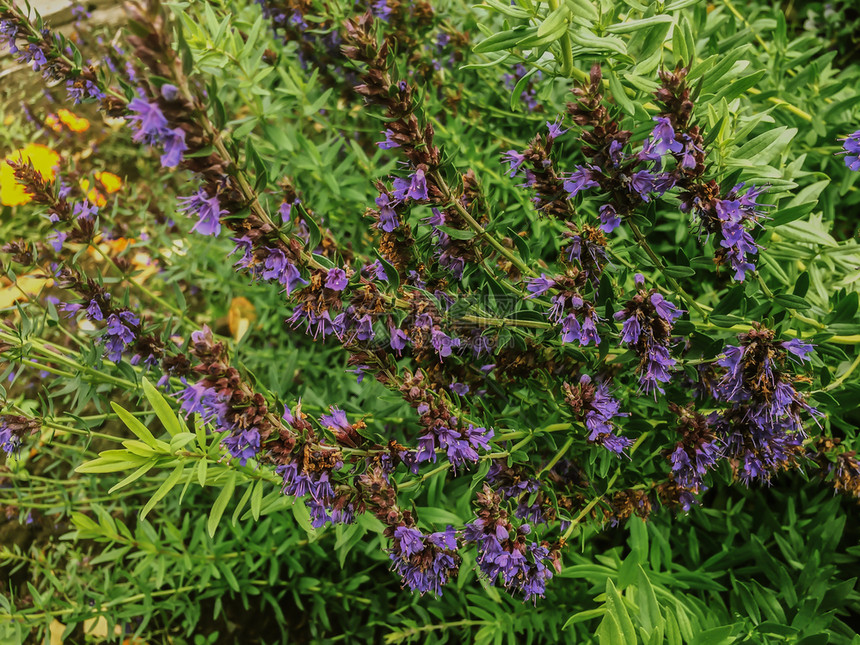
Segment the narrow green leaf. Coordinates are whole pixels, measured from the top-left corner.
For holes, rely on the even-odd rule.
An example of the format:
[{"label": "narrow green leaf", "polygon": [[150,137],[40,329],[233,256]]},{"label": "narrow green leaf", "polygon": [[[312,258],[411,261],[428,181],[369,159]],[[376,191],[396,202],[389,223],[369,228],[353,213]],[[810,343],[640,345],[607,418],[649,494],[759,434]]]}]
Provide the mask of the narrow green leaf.
[{"label": "narrow green leaf", "polygon": [[185,427],[161,393],[145,378],[142,379],[142,385],[145,396],[157,416],[165,428],[172,437],[184,431]]},{"label": "narrow green leaf", "polygon": [[138,419],[123,408],[114,402],[111,402],[111,406],[121,420],[128,428],[133,433],[143,442],[147,445],[156,450],[158,449],[158,444],[156,439],[152,434]]},{"label": "narrow green leaf", "polygon": [[184,464],[180,462],[147,502],[141,511],[139,517],[142,521],[155,505],[159,501],[163,498],[177,485],[181,478],[184,468]]},{"label": "narrow green leaf", "polygon": [[228,476],[221,491],[211,509],[207,523],[207,530],[210,537],[214,537],[216,529],[225,510],[233,494],[235,487],[237,474],[236,471],[231,471]]}]

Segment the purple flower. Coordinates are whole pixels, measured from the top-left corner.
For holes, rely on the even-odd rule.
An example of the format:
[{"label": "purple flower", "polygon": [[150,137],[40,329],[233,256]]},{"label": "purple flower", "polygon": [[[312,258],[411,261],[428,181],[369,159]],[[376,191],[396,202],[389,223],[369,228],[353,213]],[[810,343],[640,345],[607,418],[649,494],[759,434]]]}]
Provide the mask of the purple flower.
[{"label": "purple flower", "polygon": [[438,532],[425,536],[415,528],[400,526],[395,529],[392,549],[388,552],[393,568],[402,578],[405,585],[422,594],[428,592],[441,596],[443,586],[458,573],[460,559],[454,551],[457,547],[456,534],[450,526],[445,532]]},{"label": "purple flower", "polygon": [[351,428],[351,425],[348,421],[345,411],[344,411],[331,405],[330,409],[331,415],[323,414],[320,418],[320,424],[324,427],[333,430],[339,429],[343,430],[347,430]]},{"label": "purple flower", "polygon": [[260,450],[260,436],[257,428],[249,428],[244,430],[240,430],[234,434],[229,434],[222,440],[222,444],[233,458],[238,458],[240,466],[245,466],[248,459],[254,458]]},{"label": "purple flower", "polygon": [[782,347],[791,354],[799,358],[801,362],[809,360],[808,356],[813,350],[813,345],[808,343],[804,343],[801,339],[795,338],[781,343]]},{"label": "purple flower", "polygon": [[377,145],[380,149],[391,149],[399,147],[401,145],[391,138],[396,134],[390,129],[386,129],[384,132],[385,136],[385,140],[378,142]]},{"label": "purple flower", "polygon": [[509,176],[514,177],[522,165],[525,161],[525,155],[514,150],[510,150],[503,154],[502,162],[508,162],[510,165],[510,171]]},{"label": "purple flower", "polygon": [[406,196],[414,200],[419,201],[428,199],[428,190],[427,188],[425,174],[423,170],[419,168],[410,178],[410,182],[409,187],[406,193]]},{"label": "purple flower", "polygon": [[[393,207],[390,197],[387,193],[382,193],[375,201],[380,210],[378,227],[385,232],[392,232],[401,225],[396,212]],[[394,180],[396,185],[398,180]]]},{"label": "purple flower", "polygon": [[632,192],[636,193],[643,201],[649,202],[649,193],[654,190],[654,177],[648,170],[640,170],[631,177],[627,188]]},{"label": "purple flower", "polygon": [[308,284],[308,281],[302,278],[299,269],[289,261],[284,253],[281,249],[274,249],[267,247],[261,247],[267,254],[259,272],[260,277],[265,280],[277,280],[284,288],[288,297],[297,286]]},{"label": "purple flower", "polygon": [[168,129],[168,123],[157,103],[152,103],[137,97],[129,102],[128,109],[134,113],[126,118],[135,125],[137,129],[133,136],[133,140],[138,143],[143,141],[153,146],[160,141],[164,131]]},{"label": "purple flower", "polygon": [[345,271],[337,266],[328,270],[325,282],[325,286],[330,289],[337,291],[342,291],[346,288],[348,281]]},{"label": "purple flower", "polygon": [[408,337],[405,332],[400,329],[395,327],[390,327],[390,347],[399,355],[409,342]]},{"label": "purple flower", "polygon": [[0,417],[0,448],[9,456],[19,451],[21,444],[21,437],[13,429],[7,421],[7,416],[4,415]]},{"label": "purple flower", "polygon": [[174,85],[166,83],[160,87],[160,93],[164,99],[169,102],[176,100],[178,97],[179,92],[178,88]]},{"label": "purple flower", "polygon": [[605,233],[609,233],[616,229],[621,224],[621,220],[617,213],[615,208],[610,204],[605,204],[599,207],[599,214],[601,222],[600,229]]},{"label": "purple flower", "polygon": [[569,198],[573,197],[582,190],[586,189],[599,187],[599,184],[594,173],[593,169],[577,166],[577,170],[572,173],[568,179],[564,181],[563,187],[565,191],[569,193]]},{"label": "purple flower", "polygon": [[454,348],[457,348],[461,346],[461,340],[458,338],[452,338],[437,328],[431,331],[431,343],[438,355],[442,358],[450,356]]},{"label": "purple flower", "polygon": [[651,135],[654,141],[654,153],[661,156],[668,152],[679,153],[683,152],[683,145],[676,140],[674,130],[670,120],[665,117],[654,117],[654,121],[658,124],[654,128]]},{"label": "purple flower", "polygon": [[183,203],[178,210],[189,216],[195,216],[199,219],[192,228],[192,232],[196,231],[204,235],[219,235],[221,228],[220,217],[228,213],[226,209],[222,209],[217,195],[209,196],[204,189],[200,188],[196,194],[188,197],[180,197],[179,201]]},{"label": "purple flower", "polygon": [[564,129],[560,126],[563,120],[563,115],[558,115],[554,122],[546,122],[547,127],[549,131],[548,136],[547,134],[548,139],[553,140],[559,137],[563,134],[569,130]]},{"label": "purple flower", "polygon": [[362,341],[366,341],[371,340],[375,337],[375,333],[373,329],[373,322],[370,314],[366,314],[357,319],[356,337]]},{"label": "purple flower", "polygon": [[185,132],[180,128],[175,128],[171,130],[165,130],[162,139],[164,149],[164,153],[160,158],[161,165],[165,168],[171,168],[177,166],[181,162],[183,153],[188,149],[185,140]]},{"label": "purple flower", "polygon": [[363,272],[370,275],[371,279],[374,279],[387,282],[388,278],[383,266],[379,260],[375,260],[375,261],[361,268]]},{"label": "purple flower", "polygon": [[552,288],[556,286],[556,282],[554,280],[547,278],[543,272],[539,278],[531,278],[527,285],[527,289],[530,293],[529,298],[535,298],[543,295]]},{"label": "purple flower", "polygon": [[100,321],[104,319],[104,315],[96,300],[91,300],[89,304],[86,309],[87,316],[92,320],[96,321]]},{"label": "purple flower", "polygon": [[844,159],[846,166],[853,171],[860,171],[860,129],[845,138],[843,145],[844,153],[846,155]]},{"label": "purple flower", "polygon": [[123,311],[118,314],[114,313],[107,318],[107,325],[102,338],[108,359],[114,362],[120,362],[125,347],[131,344],[135,341],[136,337],[129,325],[135,326],[139,326],[139,319],[129,311]]},{"label": "purple flower", "polygon": [[653,293],[650,297],[650,301],[659,316],[667,322],[672,323],[684,313],[686,312],[677,308],[674,304],[666,300],[660,293]]}]

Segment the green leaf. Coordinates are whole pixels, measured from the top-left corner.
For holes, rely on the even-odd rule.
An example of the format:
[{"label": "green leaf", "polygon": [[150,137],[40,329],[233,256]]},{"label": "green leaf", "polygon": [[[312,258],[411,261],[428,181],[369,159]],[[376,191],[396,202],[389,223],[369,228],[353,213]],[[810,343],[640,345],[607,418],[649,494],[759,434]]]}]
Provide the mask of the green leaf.
[{"label": "green leaf", "polygon": [[611,579],[607,577],[606,584],[606,591],[608,611],[607,615],[613,617],[616,621],[623,640],[617,641],[626,645],[635,645],[638,641],[634,627],[621,597]]},{"label": "green leaf", "polygon": [[210,512],[207,523],[207,530],[210,537],[214,537],[217,527],[229,501],[233,494],[235,487],[237,474],[236,471],[231,471]]},{"label": "green leaf", "polygon": [[145,378],[143,378],[142,385],[145,396],[157,416],[165,428],[172,437],[180,433],[185,431],[185,425],[179,420],[171,407],[161,393]]},{"label": "green leaf", "polygon": [[263,490],[264,483],[262,479],[255,484],[251,498],[251,510],[252,516],[255,521],[259,520],[262,506]]},{"label": "green leaf", "polygon": [[778,304],[784,307],[793,309],[802,310],[809,309],[811,306],[809,302],[798,296],[790,294],[781,294],[774,297],[774,301]]},{"label": "green leaf", "polygon": [[635,106],[628,96],[618,76],[614,70],[610,70],[609,75],[609,86],[613,97],[616,103],[625,113],[631,116],[635,115]]},{"label": "green leaf", "polygon": [[477,53],[484,53],[502,50],[512,48],[525,37],[534,36],[537,32],[537,27],[527,27],[521,25],[509,30],[494,34],[476,45],[472,50]]},{"label": "green leaf", "polygon": [[655,16],[626,22],[608,26],[605,32],[616,34],[621,34],[634,32],[657,24],[672,23],[674,19],[669,15],[661,14]]},{"label": "green leaf", "polygon": [[301,528],[305,530],[310,535],[316,532],[310,520],[310,515],[305,503],[302,499],[295,499],[291,505],[294,517]]},{"label": "green leaf", "polygon": [[567,21],[570,11],[566,5],[561,5],[549,13],[542,23],[539,25],[537,33],[538,38],[544,37],[557,31],[565,31],[567,27]]},{"label": "green leaf", "polygon": [[675,278],[682,278],[691,277],[695,275],[695,270],[689,267],[681,266],[668,266],[663,269],[664,273],[669,276]]},{"label": "green leaf", "polygon": [[181,479],[184,468],[184,464],[180,462],[156,491],[152,497],[146,503],[140,513],[139,518],[144,519],[151,509],[175,487]]},{"label": "green leaf", "polygon": [[155,450],[160,449],[156,439],[146,427],[138,419],[123,408],[114,402],[111,402],[111,406],[120,419],[132,433],[136,435],[141,441]]},{"label": "green leaf", "polygon": [[135,481],[141,477],[159,462],[156,460],[151,460],[143,465],[131,474],[119,482],[109,489],[108,493],[111,494],[120,489]]},{"label": "green leaf", "polygon": [[639,569],[637,585],[637,602],[639,609],[639,617],[644,628],[649,632],[663,624],[664,620],[660,611],[659,607],[653,587],[643,567],[640,564]]},{"label": "green leaf", "polygon": [[776,212],[770,224],[772,226],[780,226],[796,220],[800,219],[810,212],[819,202],[813,201],[781,209]]},{"label": "green leaf", "polygon": [[322,239],[322,235],[319,227],[315,221],[306,210],[303,204],[299,201],[298,207],[301,215],[309,230],[308,250],[313,251],[319,246]]}]

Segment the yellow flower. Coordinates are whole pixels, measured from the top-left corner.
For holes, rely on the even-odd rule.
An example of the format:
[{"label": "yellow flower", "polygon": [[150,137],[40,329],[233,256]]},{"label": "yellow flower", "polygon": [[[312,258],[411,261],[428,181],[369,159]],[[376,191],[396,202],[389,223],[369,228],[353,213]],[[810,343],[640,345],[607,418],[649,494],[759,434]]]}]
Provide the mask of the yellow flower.
[{"label": "yellow flower", "polygon": [[90,126],[89,121],[85,118],[78,116],[66,109],[58,109],[58,116],[61,122],[67,126],[70,130],[77,133],[86,131]]},{"label": "yellow flower", "polygon": [[95,188],[90,189],[90,183],[88,179],[81,179],[79,183],[81,190],[87,194],[87,199],[92,203],[99,207],[103,207],[107,202],[105,197]]},{"label": "yellow flower", "polygon": [[103,172],[96,172],[95,177],[104,187],[106,191],[110,194],[114,193],[120,190],[122,186],[122,181],[120,177],[110,172],[105,171]]},{"label": "yellow flower", "polygon": [[[31,162],[36,170],[40,173],[46,182],[53,182],[56,176],[55,169],[60,160],[59,154],[44,145],[38,144],[29,144],[23,148],[15,151],[6,157],[7,160],[17,161],[22,160]],[[15,206],[25,204],[31,201],[31,196],[25,191],[23,186],[15,180],[13,168],[3,161],[0,166],[0,203],[7,206]]]},{"label": "yellow flower", "polygon": [[57,133],[62,132],[62,126],[57,116],[53,114],[49,114],[45,119],[45,125]]}]

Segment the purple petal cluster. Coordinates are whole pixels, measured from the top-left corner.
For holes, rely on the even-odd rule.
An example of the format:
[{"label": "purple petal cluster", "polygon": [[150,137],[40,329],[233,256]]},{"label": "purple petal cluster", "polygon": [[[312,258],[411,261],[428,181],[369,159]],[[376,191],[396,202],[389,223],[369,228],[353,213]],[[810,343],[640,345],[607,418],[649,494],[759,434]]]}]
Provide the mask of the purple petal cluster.
[{"label": "purple petal cluster", "polygon": [[417,463],[428,461],[436,462],[436,450],[444,449],[451,464],[456,468],[472,463],[476,463],[479,459],[478,449],[484,451],[489,450],[489,442],[494,435],[493,430],[469,424],[467,428],[461,428],[457,422],[456,418],[451,418],[448,424],[437,424],[431,427],[429,432],[421,436],[418,441],[419,449],[416,456]]},{"label": "purple petal cluster", "polygon": [[550,553],[548,548],[535,542],[528,542],[525,538],[530,532],[529,524],[523,524],[516,530],[508,523],[501,520],[491,524],[479,518],[464,527],[464,541],[476,544],[478,553],[477,563],[480,570],[493,585],[499,583],[512,593],[522,593],[526,600],[544,596],[547,582],[553,577],[552,569],[546,564],[550,559]]},{"label": "purple petal cluster", "polygon": [[163,167],[168,168],[175,167],[180,163],[187,148],[185,140],[185,132],[180,128],[170,128],[167,120],[158,104],[136,97],[129,102],[128,108],[132,113],[127,118],[136,130],[133,136],[133,140],[138,143],[143,142],[151,146],[162,146],[163,152],[160,160]]},{"label": "purple petal cluster", "polygon": [[229,212],[221,207],[218,195],[208,195],[204,188],[200,188],[196,194],[186,197],[178,197],[181,204],[178,210],[186,215],[198,218],[191,230],[200,234],[216,236],[220,233],[221,227],[220,218]]},{"label": "purple petal cluster", "polygon": [[425,535],[420,530],[405,526],[398,526],[394,531],[393,544],[389,552],[392,567],[402,578],[405,585],[421,594],[431,592],[438,596],[442,596],[442,587],[458,573],[461,560],[456,551],[458,547],[456,533],[450,525],[446,530]]},{"label": "purple petal cluster", "polygon": [[616,434],[615,419],[629,415],[620,411],[620,404],[618,400],[611,396],[608,386],[605,382],[600,381],[595,384],[589,375],[583,373],[577,385],[563,384],[565,400],[571,408],[576,419],[584,424],[589,433],[587,438],[589,442],[598,444],[617,454],[621,454],[633,443],[631,439]]},{"label": "purple petal cluster", "polygon": [[793,376],[782,368],[786,357],[797,357],[804,361],[812,350],[811,346],[796,339],[783,342],[773,342],[773,331],[761,328],[740,336],[741,344],[727,346],[717,364],[727,370],[715,388],[717,398],[731,404],[729,408],[713,415],[710,421],[726,447],[725,454],[737,464],[738,476],[746,484],[756,479],[768,483],[774,473],[793,464],[800,453],[802,440],[805,436],[802,415],[818,416],[819,412],[807,404],[795,388]]},{"label": "purple petal cluster", "polygon": [[860,130],[859,130],[846,137],[843,143],[845,165],[852,171],[860,171]]},{"label": "purple petal cluster", "polygon": [[640,386],[645,393],[664,392],[662,385],[671,379],[671,371],[677,362],[670,356],[668,347],[674,323],[684,312],[658,293],[641,291],[626,304],[624,309],[614,314],[615,320],[622,321],[621,342],[627,344],[640,358],[638,369]]},{"label": "purple petal cluster", "polygon": [[107,358],[114,362],[119,362],[126,347],[132,344],[136,339],[136,335],[132,327],[138,328],[141,320],[129,310],[110,314],[107,319],[107,324],[102,337]]}]

